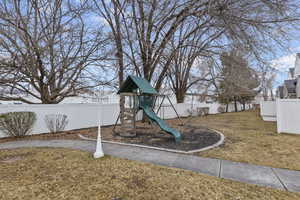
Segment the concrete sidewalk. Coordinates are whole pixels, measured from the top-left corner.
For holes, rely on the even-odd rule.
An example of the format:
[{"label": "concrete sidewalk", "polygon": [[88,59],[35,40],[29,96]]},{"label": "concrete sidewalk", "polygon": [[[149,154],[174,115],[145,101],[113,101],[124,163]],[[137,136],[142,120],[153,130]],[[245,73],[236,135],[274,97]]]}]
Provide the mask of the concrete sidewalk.
[{"label": "concrete sidewalk", "polygon": [[[300,171],[296,171],[248,164],[229,161],[225,160],[206,158],[190,155],[174,153],[151,149],[113,144],[103,143],[104,154],[111,156],[161,165],[171,167],[185,169],[221,178],[263,186],[295,192],[300,192]],[[59,147],[75,149],[87,151],[93,153],[95,150],[96,142],[92,141],[70,140],[33,140],[31,141],[21,141],[2,143],[0,145],[0,149],[9,149],[25,147]]]}]

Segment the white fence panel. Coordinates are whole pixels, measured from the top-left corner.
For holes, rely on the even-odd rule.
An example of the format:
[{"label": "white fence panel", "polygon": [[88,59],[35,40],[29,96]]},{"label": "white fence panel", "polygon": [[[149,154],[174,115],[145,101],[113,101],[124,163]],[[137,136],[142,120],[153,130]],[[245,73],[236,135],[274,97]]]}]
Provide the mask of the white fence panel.
[{"label": "white fence panel", "polygon": [[172,108],[171,105],[167,104],[164,105],[163,104],[158,113],[158,115],[159,117],[163,119],[170,119],[176,117],[176,114]]},{"label": "white fence panel", "polygon": [[104,125],[110,125],[115,124],[116,121],[119,114],[120,110],[119,104],[115,103],[117,104],[102,104],[101,107],[101,124]]},{"label": "white fence panel", "polygon": [[212,103],[210,104],[206,104],[202,106],[205,107],[209,107],[209,114],[215,114],[219,113],[218,109],[221,105],[218,103]]},{"label": "white fence panel", "polygon": [[[97,103],[89,104],[73,104],[55,104],[51,105],[47,104],[31,105],[26,104],[18,105],[0,105],[0,113],[27,111],[34,112],[36,113],[37,119],[32,132],[34,134],[45,133],[49,132],[46,126],[45,120],[45,116],[49,114],[63,114],[67,115],[69,123],[64,130],[70,130],[79,129],[98,126],[99,120],[99,114],[101,111],[101,125],[113,125],[116,121],[119,114],[119,104],[95,104]],[[200,103],[196,105],[192,105],[187,103],[182,103],[178,104],[173,104],[179,116],[184,117],[190,116],[188,110],[195,109],[198,107],[209,107],[209,114],[214,114],[218,113],[218,107],[221,105],[217,103],[210,104],[204,103]],[[167,105],[164,107],[162,107],[158,114],[160,118],[167,119],[176,118],[177,116],[171,105]],[[142,112],[139,112],[137,118],[139,121],[142,117]],[[0,138],[6,136],[0,132]]]},{"label": "white fence panel", "polygon": [[277,116],[276,111],[276,102],[274,101],[261,101],[260,106],[260,114],[264,121],[276,121]]},{"label": "white fence panel", "polygon": [[209,109],[209,114],[216,114],[217,112],[218,104],[216,103],[204,103],[198,102],[200,103],[189,104],[189,105],[188,109],[191,110],[196,111],[198,107],[199,108],[208,107]]},{"label": "white fence panel", "polygon": [[[119,113],[119,104],[66,104],[44,105],[23,105],[0,105],[0,113],[13,112],[28,111],[36,113],[37,120],[33,128],[32,133],[36,134],[49,132],[47,128],[44,120],[46,115],[51,114],[63,114],[67,115],[69,122],[65,129],[66,130],[80,129],[83,128],[93,127],[98,126],[100,109],[101,109],[101,116],[103,125],[108,125],[113,124],[116,120]],[[0,137],[6,136],[0,132]]]},{"label": "white fence panel", "polygon": [[[217,103],[198,103],[193,105],[193,106],[190,103],[190,107],[189,109],[193,108],[194,109],[202,107],[209,107],[209,114],[217,114],[219,113],[218,108],[220,107],[224,107],[224,109],[226,109],[226,105],[222,105],[222,104],[215,102]],[[228,105],[228,112],[235,112],[235,107],[233,103],[232,103]],[[243,105],[239,103],[237,103],[237,107],[238,111],[242,111]],[[245,109],[246,110],[248,110],[252,108],[252,105],[250,104],[246,104]]]},{"label": "white fence panel", "polygon": [[277,102],[277,129],[278,133],[287,133],[300,134],[300,99],[278,99]]},{"label": "white fence panel", "polygon": [[[174,104],[174,106],[176,110],[180,117],[185,117],[189,116],[189,114],[188,110],[190,106],[189,104],[185,103],[181,103],[177,104]],[[174,109],[172,112],[174,116],[175,118],[176,116],[176,112],[175,114]]]}]

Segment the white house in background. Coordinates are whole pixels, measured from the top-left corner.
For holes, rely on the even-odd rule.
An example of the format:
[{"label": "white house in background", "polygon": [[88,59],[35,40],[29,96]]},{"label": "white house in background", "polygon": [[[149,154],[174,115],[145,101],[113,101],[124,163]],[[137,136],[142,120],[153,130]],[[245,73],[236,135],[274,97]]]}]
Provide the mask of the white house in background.
[{"label": "white house in background", "polygon": [[283,99],[289,99],[300,98],[300,53],[297,53],[296,56],[295,66],[294,68],[290,68],[288,74],[288,79],[284,81],[283,85],[278,87],[277,90],[277,97]]},{"label": "white house in background", "polygon": [[289,69],[288,79],[284,81],[283,85],[278,87],[277,92],[277,97],[276,101],[261,101],[261,106],[260,113],[264,121],[276,121],[277,125],[277,133],[283,133],[300,134],[300,125],[299,121],[300,113],[300,53],[297,53],[296,56],[295,67]]}]

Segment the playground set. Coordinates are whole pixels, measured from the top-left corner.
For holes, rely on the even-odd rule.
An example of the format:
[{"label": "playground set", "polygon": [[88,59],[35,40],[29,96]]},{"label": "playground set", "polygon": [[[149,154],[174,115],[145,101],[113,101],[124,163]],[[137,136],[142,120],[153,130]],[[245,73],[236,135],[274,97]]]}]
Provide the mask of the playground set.
[{"label": "playground set", "polygon": [[[151,124],[155,124],[159,126],[161,130],[175,137],[175,142],[181,142],[182,137],[180,132],[172,128],[162,119],[158,115],[158,114],[166,98],[175,112],[179,120],[181,120],[174,106],[168,96],[160,94],[154,89],[146,79],[131,75],[130,74],[118,92],[121,97],[125,99],[124,108],[123,112],[120,111],[113,130],[115,133],[115,128],[120,119],[121,124],[122,132],[127,132],[132,133],[133,136],[136,136],[136,122],[139,111],[142,111],[144,116],[148,118]],[[159,105],[155,113],[155,106],[158,102]],[[162,99],[159,103],[159,97],[162,97]]]}]

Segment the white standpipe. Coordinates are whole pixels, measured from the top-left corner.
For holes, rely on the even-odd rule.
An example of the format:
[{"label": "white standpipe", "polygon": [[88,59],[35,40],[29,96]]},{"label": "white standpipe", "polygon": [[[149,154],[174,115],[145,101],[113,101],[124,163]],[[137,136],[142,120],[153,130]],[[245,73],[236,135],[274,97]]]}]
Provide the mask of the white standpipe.
[{"label": "white standpipe", "polygon": [[95,157],[93,158],[100,158],[104,156],[103,149],[102,150],[101,134],[101,110],[100,108],[99,117],[98,132],[97,139],[96,150],[93,156]]}]

